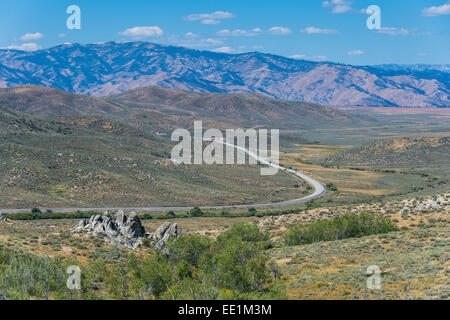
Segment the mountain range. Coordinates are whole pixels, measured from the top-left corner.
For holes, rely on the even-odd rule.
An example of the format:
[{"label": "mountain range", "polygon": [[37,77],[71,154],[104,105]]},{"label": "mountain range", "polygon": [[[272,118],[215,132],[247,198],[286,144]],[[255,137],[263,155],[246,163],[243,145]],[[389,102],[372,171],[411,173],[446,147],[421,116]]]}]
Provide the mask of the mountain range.
[{"label": "mountain range", "polygon": [[0,50],[0,87],[10,87],[31,84],[55,88],[75,93],[81,93],[96,96],[106,96],[119,94],[132,89],[153,85],[165,88],[216,93],[259,93],[279,99],[311,102],[331,106],[450,107],[450,74],[448,65],[400,65],[356,66],[327,62],[314,62],[255,52],[236,54],[218,53],[157,44],[146,42],[109,42],[100,44],[65,44],[46,49],[30,52],[15,50]]}]

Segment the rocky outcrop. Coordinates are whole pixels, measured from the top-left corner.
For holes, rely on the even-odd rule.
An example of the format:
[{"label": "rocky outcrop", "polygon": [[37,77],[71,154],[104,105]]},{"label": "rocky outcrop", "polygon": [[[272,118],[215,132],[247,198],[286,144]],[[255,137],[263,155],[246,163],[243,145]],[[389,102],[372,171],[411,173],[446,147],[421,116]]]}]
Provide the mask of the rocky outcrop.
[{"label": "rocky outcrop", "polygon": [[78,233],[83,233],[87,235],[102,236],[108,243],[132,249],[136,249],[143,243],[144,239],[148,239],[153,247],[159,250],[166,252],[166,244],[170,239],[179,237],[179,229],[176,223],[166,222],[157,229],[154,235],[147,233],[137,214],[132,212],[128,215],[120,210],[114,214],[106,212],[102,215],[93,216],[89,219],[81,220],[71,232]]},{"label": "rocky outcrop", "polygon": [[437,195],[435,199],[428,199],[424,200],[415,207],[415,211],[438,210],[442,208],[448,208],[449,205],[450,207],[450,199],[447,194],[446,196],[438,196]]},{"label": "rocky outcrop", "polygon": [[166,243],[172,238],[177,238],[179,235],[178,225],[175,223],[165,222],[157,229],[154,235],[150,235],[149,238],[153,243],[153,247],[159,250],[166,251]]},{"label": "rocky outcrop", "polygon": [[5,215],[1,214],[0,215],[0,221],[6,221],[4,222],[8,221],[8,219]]}]

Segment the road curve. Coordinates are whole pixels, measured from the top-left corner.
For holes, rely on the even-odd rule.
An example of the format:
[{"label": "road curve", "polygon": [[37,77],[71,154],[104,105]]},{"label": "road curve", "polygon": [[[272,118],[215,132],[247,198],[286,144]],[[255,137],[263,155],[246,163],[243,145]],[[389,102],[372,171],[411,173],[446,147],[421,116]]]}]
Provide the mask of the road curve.
[{"label": "road curve", "polygon": [[[232,146],[243,151],[264,165],[270,166],[294,175],[304,180],[314,187],[314,192],[308,196],[296,199],[279,202],[271,203],[252,204],[232,205],[204,206],[200,206],[201,210],[215,209],[222,210],[222,209],[245,208],[276,207],[308,202],[319,197],[326,195],[326,188],[319,182],[310,177],[295,170],[286,168],[276,164],[267,161],[259,157],[255,154],[244,148],[226,143],[218,140],[214,141],[222,144]],[[121,210],[125,211],[146,212],[173,211],[181,211],[190,210],[194,207],[189,207],[109,207],[99,208],[101,207],[93,208],[41,208],[42,211],[49,210],[56,213],[67,213],[79,211],[114,211]],[[16,213],[26,213],[32,210],[28,208],[26,209],[0,209],[0,214],[3,213],[11,214]]]}]

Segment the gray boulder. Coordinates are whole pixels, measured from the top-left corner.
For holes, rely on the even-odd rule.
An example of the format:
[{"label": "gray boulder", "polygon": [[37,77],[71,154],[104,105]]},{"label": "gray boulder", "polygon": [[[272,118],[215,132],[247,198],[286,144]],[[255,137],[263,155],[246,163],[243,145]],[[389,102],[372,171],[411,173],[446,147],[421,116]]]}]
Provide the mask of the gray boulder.
[{"label": "gray boulder", "polygon": [[135,249],[141,245],[142,241],[141,237],[145,234],[145,230],[138,216],[134,213],[132,213],[128,216],[125,215],[123,211],[119,211],[112,215],[107,211],[103,215],[91,216],[89,220],[81,220],[72,231],[75,233],[85,233],[89,235],[99,236],[103,236],[106,242],[117,245],[126,247],[131,249]]},{"label": "gray boulder", "polygon": [[152,239],[154,243],[154,247],[159,250],[161,250],[167,253],[166,245],[169,240],[174,238],[178,238],[180,236],[180,232],[177,224],[175,223],[165,222],[156,230],[155,235],[150,239]]},{"label": "gray boulder", "polygon": [[145,234],[145,229],[142,225],[140,220],[137,214],[133,212],[126,218],[126,222],[122,225],[121,230],[120,228],[122,234],[126,237],[131,238],[143,237]]},{"label": "gray boulder", "polygon": [[107,243],[126,247],[130,249],[136,249],[143,243],[143,239],[147,238],[150,242],[151,246],[167,253],[166,244],[170,239],[179,237],[180,232],[177,223],[164,222],[156,231],[154,235],[147,233],[140,219],[136,213],[132,212],[128,215],[120,210],[114,214],[106,212],[102,215],[92,216],[88,219],[81,220],[72,230],[73,233],[83,233],[87,235],[102,236]]}]

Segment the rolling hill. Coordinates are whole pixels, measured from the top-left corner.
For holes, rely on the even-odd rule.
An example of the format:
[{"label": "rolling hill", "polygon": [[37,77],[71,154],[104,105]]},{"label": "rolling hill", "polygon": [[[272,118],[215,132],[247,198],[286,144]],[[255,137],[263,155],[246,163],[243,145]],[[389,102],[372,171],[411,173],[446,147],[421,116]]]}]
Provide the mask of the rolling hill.
[{"label": "rolling hill", "polygon": [[[283,173],[268,177],[260,177],[259,166],[177,166],[170,161],[169,156],[173,145],[167,136],[153,133],[159,131],[170,135],[171,130],[181,127],[190,128],[195,120],[204,120],[204,127],[231,128],[236,127],[305,128],[322,125],[328,127],[365,122],[355,116],[351,116],[337,110],[311,103],[278,100],[259,94],[234,93],[230,94],[202,93],[160,88],[154,86],[141,88],[102,98],[66,92],[62,90],[33,85],[26,85],[17,87],[0,89],[0,203],[0,207],[62,207],[192,205],[245,203],[264,201],[279,201],[297,197],[300,189],[307,187],[303,182]],[[288,135],[280,137],[290,143],[308,143],[300,135]]]},{"label": "rolling hill", "polygon": [[[0,107],[0,208],[136,206],[194,205],[274,201],[295,198],[301,190],[307,188],[303,183],[284,173],[268,177],[260,177],[260,167],[243,165],[217,166],[198,166],[176,165],[171,162],[169,157],[172,146],[167,138],[141,132],[137,129],[108,118],[77,116],[50,118],[38,117]],[[303,188],[293,187],[299,183]]]},{"label": "rolling hill", "polygon": [[279,100],[259,94],[229,93],[230,94],[202,93],[168,89],[152,86],[130,90],[122,94],[106,97],[109,102],[122,104],[137,109],[152,110],[179,117],[188,122],[195,120],[213,120],[219,128],[240,126],[251,127],[266,126],[292,128],[305,128],[327,124],[332,126],[341,123],[362,122],[359,118],[331,108],[316,104],[302,102]]},{"label": "rolling hill", "polygon": [[46,88],[33,85],[27,85],[12,88],[0,89],[0,106],[6,106],[25,113],[41,116],[56,116],[79,115],[105,115],[123,111],[123,107],[112,104],[103,99],[84,95],[75,94],[52,88]]},{"label": "rolling hill", "polygon": [[450,154],[450,137],[406,137],[404,138],[396,138],[383,140],[347,150],[336,154],[327,159],[326,162],[354,165],[373,166],[385,166],[389,167],[402,166],[411,166],[418,167],[422,165],[448,165],[450,162],[449,154]]},{"label": "rolling hill", "polygon": [[326,62],[313,62],[254,52],[239,54],[230,54],[201,51],[178,47],[161,45],[145,42],[109,42],[100,44],[66,44],[32,52],[13,50],[0,50],[0,87],[9,87],[32,84],[61,89],[70,92],[101,96],[117,94],[136,88],[152,85],[167,88],[204,92],[227,93],[245,92],[250,93],[260,93],[280,99],[312,102],[332,106],[378,106],[437,107],[450,106],[450,74],[447,66],[398,66],[394,65],[374,66],[355,66]]},{"label": "rolling hill", "polygon": [[0,89],[0,105],[37,116],[53,117],[64,116],[104,116],[127,124],[145,132],[168,131],[181,127],[188,128],[192,127],[194,120],[203,120],[206,126],[220,128],[268,126],[278,128],[307,128],[321,126],[338,126],[344,124],[362,123],[362,119],[328,107],[310,103],[278,100],[259,94],[245,94],[241,93],[225,94],[202,93],[160,88],[155,86],[131,90],[121,94],[102,98],[78,94],[69,93],[62,90],[31,85],[17,87]]}]

